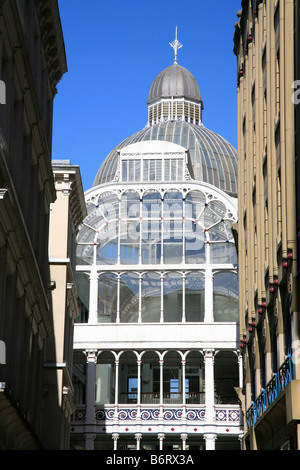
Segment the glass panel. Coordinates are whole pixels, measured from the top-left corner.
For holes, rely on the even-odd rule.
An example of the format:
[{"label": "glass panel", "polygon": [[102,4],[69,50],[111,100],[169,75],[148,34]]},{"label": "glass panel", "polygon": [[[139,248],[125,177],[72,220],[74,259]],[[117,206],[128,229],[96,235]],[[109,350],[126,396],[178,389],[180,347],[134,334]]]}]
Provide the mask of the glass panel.
[{"label": "glass panel", "polygon": [[112,221],[104,226],[103,230],[99,233],[97,241],[98,244],[97,249],[97,264],[117,264],[118,239],[118,221]]},{"label": "glass panel", "polygon": [[224,204],[219,201],[211,201],[206,207],[204,213],[204,226],[207,230],[208,229],[213,225],[221,221],[224,217],[226,213],[226,208]]},{"label": "glass panel", "polygon": [[142,226],[142,264],[156,264],[160,263],[161,255],[161,206],[162,206],[160,193],[153,191],[143,195],[142,212],[143,219]]},{"label": "glass panel", "polygon": [[77,247],[76,251],[77,263],[79,265],[91,265],[93,264],[94,256],[94,245],[87,245],[81,244],[83,245],[78,244]]},{"label": "glass panel", "polygon": [[176,367],[169,367],[165,366],[163,373],[163,385],[164,403],[180,403],[181,401],[180,385],[179,374],[179,368],[175,366]]},{"label": "glass panel", "polygon": [[136,182],[140,182],[141,180],[141,162],[140,160],[136,160],[135,163],[135,180]]},{"label": "glass panel", "polygon": [[90,287],[89,278],[86,273],[77,272],[75,275],[76,285],[77,292],[79,300],[80,316],[75,319],[77,323],[88,323],[89,305],[89,295]]},{"label": "glass panel", "polygon": [[138,378],[136,377],[128,377],[128,403],[136,403],[137,399],[138,383]]},{"label": "glass panel", "polygon": [[142,244],[141,248],[142,254],[142,264],[159,264],[161,260],[161,221],[142,221]]},{"label": "glass panel", "polygon": [[116,321],[117,309],[117,276],[112,273],[107,274],[103,274],[99,276],[98,289],[98,323],[110,323]]},{"label": "glass panel", "polygon": [[121,198],[121,219],[136,218],[138,219],[140,216],[140,199],[139,194],[135,191],[128,191],[124,192]]},{"label": "glass panel", "polygon": [[160,193],[156,191],[151,191],[153,192],[148,192],[143,196],[142,209],[142,215],[143,219],[148,218],[156,218],[160,219],[161,217],[161,208],[162,206],[161,197]]},{"label": "glass panel", "polygon": [[149,182],[149,160],[143,160],[143,181],[147,182],[148,180]]},{"label": "glass panel", "polygon": [[128,177],[127,174],[127,163],[128,163],[127,161],[123,161],[122,164],[122,180],[123,182],[127,182]]},{"label": "glass panel", "polygon": [[142,281],[142,322],[160,322],[161,300],[161,284],[160,275],[155,273],[149,273],[144,275]]},{"label": "glass panel", "polygon": [[183,204],[182,193],[175,191],[171,191],[165,194],[164,207],[164,226],[163,241],[164,245],[163,250],[164,258],[164,262],[168,264],[178,264],[182,262],[183,246]]},{"label": "glass panel", "polygon": [[185,202],[185,259],[187,264],[203,264],[205,261],[205,243],[206,239],[204,231],[204,212],[206,199],[205,194],[199,191],[192,191],[187,194]]},{"label": "glass panel", "polygon": [[204,276],[200,273],[196,272],[187,274],[186,278],[185,289],[185,313],[187,322],[204,322]]},{"label": "glass panel", "polygon": [[120,222],[120,259],[121,264],[137,264],[139,257],[139,251],[140,225],[140,221],[133,220],[129,222]]},{"label": "glass panel", "polygon": [[182,322],[182,277],[180,273],[170,273],[165,276],[164,280],[163,303],[163,308],[164,322]]},{"label": "glass panel", "polygon": [[104,193],[99,199],[99,201],[98,206],[99,210],[106,220],[114,220],[118,219],[119,209],[119,201],[117,196],[113,193]]},{"label": "glass panel", "polygon": [[204,194],[202,192],[198,191],[190,191],[186,196],[186,215],[185,213],[186,218],[189,218],[193,220],[197,220],[200,221],[199,217],[200,217],[203,212],[205,206],[206,198]]},{"label": "glass panel", "polygon": [[164,263],[169,264],[179,264],[182,262],[183,248],[183,225],[182,221],[174,221],[164,221],[164,233],[163,237],[164,241],[163,253]]},{"label": "glass panel", "polygon": [[238,278],[237,274],[228,272],[223,272],[221,273],[216,273],[214,277],[214,299],[213,303],[214,307],[214,320],[217,322],[238,322]]},{"label": "glass panel", "polygon": [[128,273],[121,276],[120,291],[120,321],[126,323],[138,322],[139,306],[139,275],[132,273]]},{"label": "glass panel", "polygon": [[129,163],[128,180],[130,182],[134,182],[135,173],[134,172],[135,167],[134,166],[134,161],[131,160],[127,163]]},{"label": "glass panel", "polygon": [[196,224],[189,220],[185,220],[185,262],[188,264],[204,264],[206,259],[206,255],[205,234],[202,227],[198,224]]},{"label": "glass panel", "polygon": [[96,397],[95,402],[98,404],[114,404],[114,364],[96,364]]},{"label": "glass panel", "polygon": [[237,264],[237,255],[236,248],[235,244],[231,243],[212,243],[210,244],[211,254],[211,263],[216,264],[222,264],[226,263],[233,264]]}]

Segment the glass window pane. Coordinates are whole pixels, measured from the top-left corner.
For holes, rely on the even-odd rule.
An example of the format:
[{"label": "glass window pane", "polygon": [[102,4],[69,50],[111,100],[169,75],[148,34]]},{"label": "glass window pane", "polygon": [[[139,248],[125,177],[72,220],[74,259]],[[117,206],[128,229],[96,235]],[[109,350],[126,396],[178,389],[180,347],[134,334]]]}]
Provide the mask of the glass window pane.
[{"label": "glass window pane", "polygon": [[140,216],[140,199],[139,194],[135,191],[127,191],[123,193],[121,200],[121,219],[135,218],[139,218]]},{"label": "glass window pane", "polygon": [[110,323],[116,321],[117,309],[117,276],[112,273],[107,274],[103,274],[99,276],[98,287],[98,323]]},{"label": "glass window pane", "polygon": [[214,321],[219,322],[238,322],[238,278],[237,274],[228,272],[222,272],[220,273],[216,273],[214,277],[214,295],[213,293],[214,301],[213,300],[214,307]]},{"label": "glass window pane", "polygon": [[206,239],[205,234],[202,227],[198,224],[190,220],[185,220],[185,262],[188,264],[204,264],[206,260],[206,245],[205,243]]},{"label": "glass window pane", "polygon": [[89,297],[90,287],[89,278],[86,273],[77,272],[75,275],[76,282],[76,286],[79,302],[80,316],[74,320],[78,323],[84,323],[88,322],[89,306]]},{"label": "glass window pane", "polygon": [[142,322],[160,322],[161,302],[161,282],[160,275],[153,273],[149,273],[144,275],[142,281]]},{"label": "glass window pane", "polygon": [[190,191],[186,196],[186,201],[185,216],[190,219],[199,221],[204,219],[201,219],[201,214],[203,214],[203,212],[205,205],[206,199],[205,194],[199,191]]},{"label": "glass window pane", "polygon": [[164,280],[163,303],[163,308],[164,322],[178,322],[182,321],[182,277],[180,273],[170,273],[165,276]]},{"label": "glass window pane", "polygon": [[120,260],[121,264],[137,264],[139,259],[140,233],[140,221],[133,220],[128,222],[120,222]]},{"label": "glass window pane", "polygon": [[122,180],[123,182],[127,182],[128,177],[127,172],[127,163],[128,163],[127,161],[123,161],[122,164]]},{"label": "glass window pane", "polygon": [[187,322],[204,322],[204,275],[198,272],[187,274],[186,278],[185,289],[185,314]]},{"label": "glass window pane", "polygon": [[163,251],[164,257],[164,262],[167,264],[177,264],[182,262],[183,248],[183,201],[182,194],[178,191],[170,191],[165,194],[163,211],[164,211],[163,239],[164,243]]},{"label": "glass window pane", "polygon": [[138,322],[139,306],[139,278],[137,274],[133,273],[128,273],[121,276],[120,291],[120,321],[127,323]]},{"label": "glass window pane", "polygon": [[212,264],[227,264],[225,263],[233,264],[237,264],[237,256],[236,247],[234,243],[211,243],[210,246],[210,259]]},{"label": "glass window pane", "polygon": [[161,221],[151,220],[153,221],[142,221],[142,243],[141,247],[142,261],[143,264],[159,264],[161,260]]}]

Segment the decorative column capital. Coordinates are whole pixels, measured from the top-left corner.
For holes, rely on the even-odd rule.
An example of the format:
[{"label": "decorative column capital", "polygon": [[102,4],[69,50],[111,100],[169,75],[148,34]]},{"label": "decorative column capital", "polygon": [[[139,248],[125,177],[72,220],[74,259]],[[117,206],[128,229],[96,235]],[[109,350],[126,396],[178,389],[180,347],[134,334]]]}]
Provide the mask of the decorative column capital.
[{"label": "decorative column capital", "polygon": [[87,363],[89,363],[94,362],[96,365],[99,352],[98,350],[86,350],[84,351],[86,355]]}]

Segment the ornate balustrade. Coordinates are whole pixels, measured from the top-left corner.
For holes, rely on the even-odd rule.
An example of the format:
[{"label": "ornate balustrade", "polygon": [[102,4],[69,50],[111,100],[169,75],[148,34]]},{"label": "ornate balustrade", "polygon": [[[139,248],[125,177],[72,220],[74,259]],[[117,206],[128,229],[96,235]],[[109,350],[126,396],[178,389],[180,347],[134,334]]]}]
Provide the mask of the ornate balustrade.
[{"label": "ornate balustrade", "polygon": [[[148,406],[139,408],[129,404],[116,408],[112,405],[107,405],[100,407],[95,406],[95,423],[101,425],[105,424],[107,425],[112,424],[117,420],[119,424],[126,422],[134,423],[139,420],[141,424],[149,422],[160,422],[167,423],[174,422],[190,424],[193,422],[199,422],[203,424],[206,420],[206,409],[204,405],[182,408],[184,407],[168,407]],[[240,422],[241,414],[239,405],[215,405],[214,424],[219,424],[238,425]],[[78,405],[75,412],[72,417],[72,424],[84,424],[86,421],[86,409],[85,405]]]}]

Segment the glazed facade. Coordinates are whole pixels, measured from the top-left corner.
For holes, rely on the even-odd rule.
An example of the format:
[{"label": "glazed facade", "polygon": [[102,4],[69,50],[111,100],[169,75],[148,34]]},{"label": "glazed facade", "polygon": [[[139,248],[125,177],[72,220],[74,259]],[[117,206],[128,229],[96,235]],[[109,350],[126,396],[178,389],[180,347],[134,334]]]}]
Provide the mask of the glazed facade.
[{"label": "glazed facade", "polygon": [[[93,187],[85,195],[88,214],[81,227],[77,242],[77,286],[83,315],[75,326],[74,349],[74,379],[77,408],[72,421],[72,445],[76,448],[105,449],[209,449],[226,447],[240,448],[239,438],[242,431],[242,417],[236,390],[241,388],[241,366],[238,337],[238,293],[237,256],[232,227],[237,221],[237,200],[234,195],[194,176],[194,167],[202,164],[191,158],[189,149],[170,138],[140,139],[141,131],[111,153],[99,171]],[[215,159],[227,163],[236,155],[227,142],[227,151],[217,151]],[[191,129],[192,124],[181,118],[177,120],[165,122],[170,128]],[[212,143],[223,141],[220,137],[207,131]],[[209,154],[209,147],[200,139],[204,153]],[[199,132],[206,133],[202,123],[198,123]],[[202,171],[208,171],[208,159]]]}]

